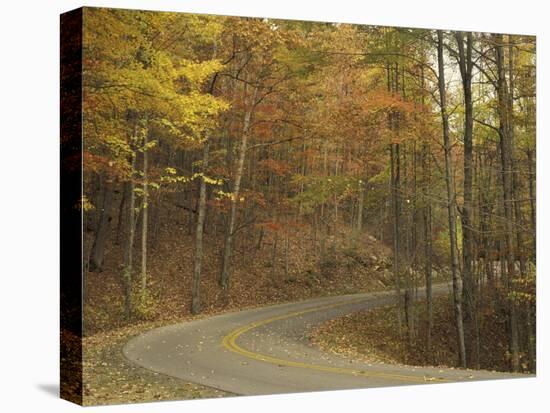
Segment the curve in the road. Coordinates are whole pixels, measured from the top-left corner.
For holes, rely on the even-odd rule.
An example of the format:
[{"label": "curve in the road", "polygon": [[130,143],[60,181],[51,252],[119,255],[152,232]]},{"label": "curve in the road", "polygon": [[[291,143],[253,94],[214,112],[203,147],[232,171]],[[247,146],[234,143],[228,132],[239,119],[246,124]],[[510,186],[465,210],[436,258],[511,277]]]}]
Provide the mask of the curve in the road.
[{"label": "curve in the road", "polygon": [[[335,317],[358,311],[371,309],[393,303],[396,296],[391,292],[382,292],[326,297],[271,306],[225,314],[154,329],[130,340],[123,349],[123,353],[130,361],[153,371],[241,395],[252,395],[390,386],[411,384],[481,380],[526,377],[526,375],[430,367],[416,367],[364,362],[321,351],[308,340],[307,332],[317,325]],[[438,294],[449,293],[447,285],[438,285],[433,291]]]},{"label": "curve in the road", "polygon": [[360,303],[363,298],[343,304],[339,303],[325,306],[321,306],[306,310],[270,318],[249,324],[241,327],[233,331],[224,337],[222,342],[223,346],[231,351],[249,358],[274,364],[279,366],[281,365],[344,374],[349,374],[354,376],[375,377],[386,377],[398,380],[404,380],[408,382],[424,382],[428,380],[440,382],[447,382],[448,380],[438,377],[421,377],[409,375],[384,373],[385,372],[375,372],[355,369],[327,366],[277,358],[256,352],[250,351],[238,345],[236,341],[241,335],[261,326],[264,326],[273,322],[289,318],[298,316],[312,312],[326,310],[348,304]]}]

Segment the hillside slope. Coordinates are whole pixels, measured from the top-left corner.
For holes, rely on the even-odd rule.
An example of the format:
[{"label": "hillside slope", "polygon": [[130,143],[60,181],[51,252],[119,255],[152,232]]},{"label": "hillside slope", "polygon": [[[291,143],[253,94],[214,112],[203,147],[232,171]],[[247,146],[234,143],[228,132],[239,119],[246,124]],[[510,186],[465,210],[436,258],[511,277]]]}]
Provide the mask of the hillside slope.
[{"label": "hillside slope", "polygon": [[[205,253],[201,286],[202,315],[318,296],[362,292],[384,289],[392,284],[390,249],[367,233],[350,240],[349,230],[326,238],[324,252],[313,246],[311,229],[303,226],[288,233],[288,241],[274,231],[266,231],[262,238],[261,245],[255,240],[253,245],[236,245],[230,289],[226,298],[217,282],[221,264],[222,238],[207,234],[205,241]],[[194,239],[182,229],[163,227],[155,247],[149,252],[149,269],[148,298],[137,307],[135,316],[131,323],[146,321],[179,320],[190,316],[193,255]],[[107,246],[105,268],[101,273],[87,272],[85,279],[85,335],[91,335],[98,332],[119,328],[130,323],[124,317],[122,268],[122,248],[112,244]]]}]

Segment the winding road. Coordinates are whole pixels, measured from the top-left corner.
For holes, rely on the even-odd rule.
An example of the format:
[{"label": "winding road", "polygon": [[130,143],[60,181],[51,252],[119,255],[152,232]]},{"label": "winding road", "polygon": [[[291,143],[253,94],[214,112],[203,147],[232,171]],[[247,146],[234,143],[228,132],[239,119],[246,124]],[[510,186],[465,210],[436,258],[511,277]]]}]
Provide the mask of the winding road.
[{"label": "winding road", "polygon": [[[371,309],[392,303],[394,299],[394,292],[382,292],[326,297],[224,314],[204,319],[177,324],[152,330],[130,340],[122,350],[126,358],[143,367],[153,371],[240,395],[255,395],[389,386],[528,377],[528,375],[483,371],[425,367],[416,367],[363,362],[324,352],[309,342],[307,335],[308,331],[326,320],[357,311]],[[448,292],[448,284],[434,286],[434,295]]]}]

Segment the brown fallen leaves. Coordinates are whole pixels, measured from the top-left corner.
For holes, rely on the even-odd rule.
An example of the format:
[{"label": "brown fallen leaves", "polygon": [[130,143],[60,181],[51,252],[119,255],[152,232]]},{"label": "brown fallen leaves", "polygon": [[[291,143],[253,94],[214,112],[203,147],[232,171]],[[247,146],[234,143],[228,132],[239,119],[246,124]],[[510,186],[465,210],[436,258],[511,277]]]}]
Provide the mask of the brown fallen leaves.
[{"label": "brown fallen leaves", "polygon": [[131,363],[123,356],[122,347],[133,336],[148,329],[157,327],[160,323],[149,323],[118,330],[114,332],[97,334],[92,337],[85,338],[83,342],[83,402],[85,406],[143,402],[148,401],[222,397],[229,394],[224,392],[157,373],[144,369]]},{"label": "brown fallen leaves", "polygon": [[[416,309],[420,328],[411,347],[408,343],[406,332],[399,333],[396,309],[390,306],[353,314],[330,320],[313,331],[310,335],[310,340],[325,350],[370,363],[387,363],[417,366],[430,366],[453,367],[457,365],[457,355],[452,306],[449,297],[439,297],[434,300],[434,325],[430,349],[426,345],[426,331],[427,321],[423,302],[418,303]],[[475,354],[473,368],[501,371],[510,371],[507,349],[506,328],[503,317],[498,308],[485,312],[480,320],[480,331],[479,358]]]},{"label": "brown fallen leaves", "polygon": [[[295,227],[289,235],[288,252],[288,272],[285,274],[285,244],[283,235],[268,231],[264,235],[259,250],[257,239],[244,237],[236,240],[229,294],[226,298],[218,284],[223,240],[210,234],[205,237],[205,255],[203,261],[201,288],[201,316],[321,296],[371,291],[383,289],[391,284],[389,252],[386,246],[367,234],[363,234],[354,248],[345,232],[327,239],[327,251],[321,256],[318,246],[314,247],[311,229]],[[148,292],[147,308],[143,308],[131,322],[156,321],[174,322],[190,317],[194,236],[176,227],[161,229],[157,241],[151,241],[149,257]],[[122,252],[120,246],[109,245],[106,254],[104,271],[100,273],[87,273],[85,277],[86,295],[84,310],[85,336],[129,326],[124,316],[124,290],[121,273]],[[273,247],[276,242],[277,248],[274,256]]]}]

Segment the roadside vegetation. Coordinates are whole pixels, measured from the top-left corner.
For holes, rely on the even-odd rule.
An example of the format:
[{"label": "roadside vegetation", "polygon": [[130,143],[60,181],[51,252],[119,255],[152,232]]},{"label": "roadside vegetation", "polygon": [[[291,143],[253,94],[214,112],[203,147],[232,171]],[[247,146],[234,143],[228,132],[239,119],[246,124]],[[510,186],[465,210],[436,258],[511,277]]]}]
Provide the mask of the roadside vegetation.
[{"label": "roadside vegetation", "polygon": [[[369,311],[356,313],[328,321],[310,333],[310,340],[325,351],[372,363],[382,363],[415,366],[437,366],[443,368],[456,368],[457,343],[453,331],[453,317],[452,298],[448,295],[434,298],[434,315],[431,338],[431,343],[427,344],[427,315],[424,306],[419,304],[415,308],[419,323],[418,334],[411,346],[400,331],[394,306],[383,307]],[[507,349],[507,335],[505,319],[505,308],[495,308],[491,311],[485,312],[479,319],[481,335],[477,343],[479,358],[474,360],[471,368],[504,372],[509,371],[511,353]],[[529,367],[527,354],[520,354],[522,371],[534,373]],[[489,293],[483,297],[491,302],[491,306],[498,306],[498,302]]]}]

